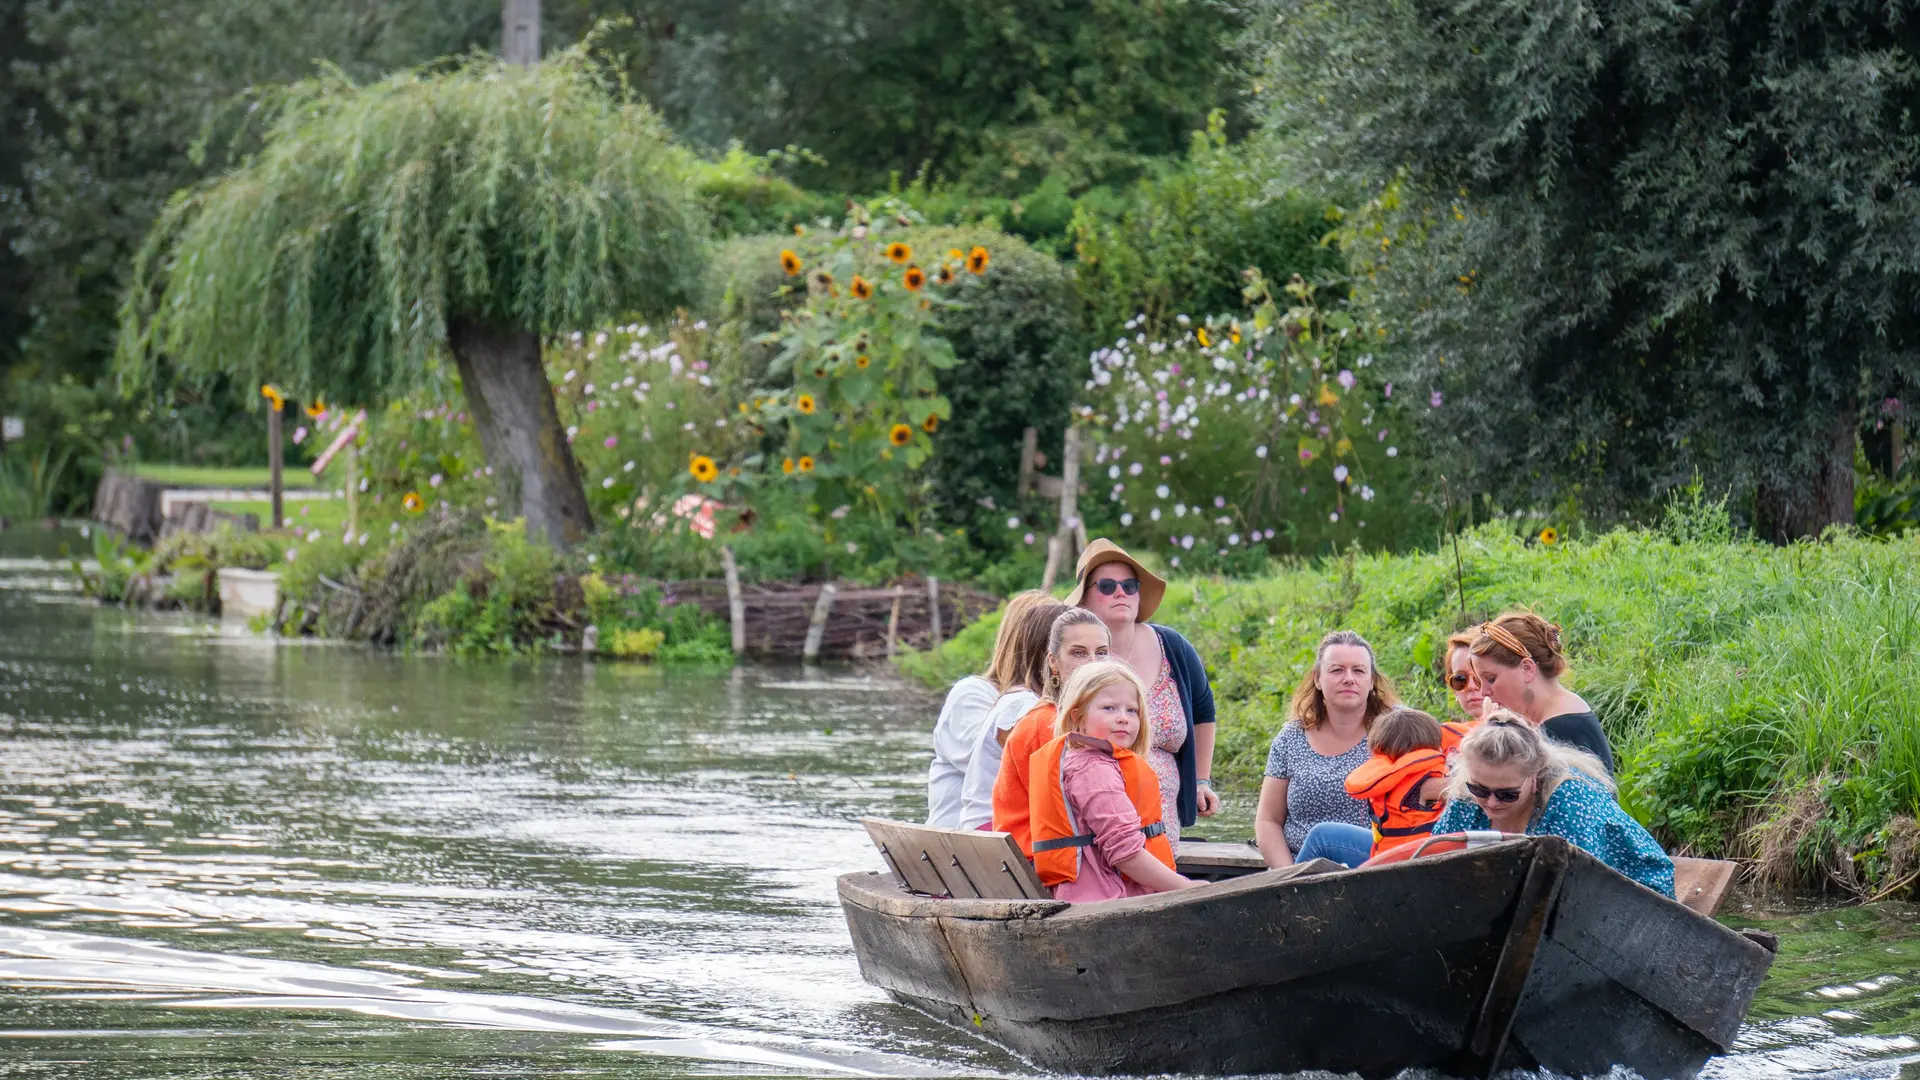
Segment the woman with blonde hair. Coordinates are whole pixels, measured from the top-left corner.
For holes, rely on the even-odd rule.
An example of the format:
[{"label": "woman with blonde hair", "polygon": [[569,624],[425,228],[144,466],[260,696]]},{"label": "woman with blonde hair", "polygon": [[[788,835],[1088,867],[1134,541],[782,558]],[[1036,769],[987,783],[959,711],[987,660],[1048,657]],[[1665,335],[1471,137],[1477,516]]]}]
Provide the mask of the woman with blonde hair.
[{"label": "woman with blonde hair", "polygon": [[1040,703],[1040,697],[1047,685],[1047,662],[1052,623],[1068,607],[1045,596],[1022,610],[1013,629],[1002,689],[980,726],[961,787],[961,800],[958,829],[990,829],[993,813],[993,792],[1007,739],[1021,717]]},{"label": "woman with blonde hair", "polygon": [[1584,699],[1559,683],[1567,670],[1560,627],[1530,612],[1507,612],[1480,626],[1469,648],[1475,675],[1488,700],[1521,716],[1556,742],[1583,750],[1597,758],[1610,774],[1616,765],[1610,744],[1596,713]]},{"label": "woman with blonde hair", "polygon": [[927,825],[946,828],[960,828],[963,783],[983,725],[998,696],[1015,680],[1015,641],[1023,616],[1036,605],[1051,601],[1045,592],[1030,589],[1007,600],[989,663],[985,671],[959,679],[948,692],[933,733],[933,758],[929,768]]},{"label": "woman with blonde hair", "polygon": [[1674,896],[1673,863],[1650,834],[1618,805],[1609,773],[1592,753],[1551,741],[1527,719],[1508,710],[1497,710],[1463,739],[1449,771],[1448,806],[1433,823],[1432,836],[1479,830],[1561,837],[1633,880],[1670,898]]},{"label": "woman with blonde hair", "polygon": [[1306,843],[1309,832],[1324,821],[1353,825],[1352,835],[1370,849],[1372,824],[1367,805],[1347,794],[1346,777],[1371,757],[1366,738],[1374,720],[1400,703],[1389,679],[1378,671],[1371,644],[1354,631],[1335,631],[1323,637],[1316,648],[1314,665],[1303,674],[1290,704],[1290,718],[1273,739],[1254,821],[1258,846],[1269,867],[1291,866]]}]

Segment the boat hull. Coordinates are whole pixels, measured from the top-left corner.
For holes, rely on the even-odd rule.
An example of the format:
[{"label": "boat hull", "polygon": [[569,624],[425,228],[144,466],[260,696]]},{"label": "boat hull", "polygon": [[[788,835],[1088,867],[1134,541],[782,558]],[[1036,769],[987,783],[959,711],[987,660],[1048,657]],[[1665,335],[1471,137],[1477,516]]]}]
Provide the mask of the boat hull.
[{"label": "boat hull", "polygon": [[1093,1076],[1166,1072],[1228,1074],[1322,1069],[1383,1077],[1419,1065],[1466,1077],[1539,1064],[1576,1075],[1602,1073],[1613,1062],[1632,1065],[1649,1079],[1688,1076],[1728,1043],[1771,959],[1769,951],[1617,875],[1555,838],[1539,838],[1375,869],[1321,873],[1265,872],[1179,893],[1075,906],[1052,901],[949,900],[905,894],[888,873],[843,876],[839,890],[862,973],[895,998],[992,1039],[1047,1069]]}]

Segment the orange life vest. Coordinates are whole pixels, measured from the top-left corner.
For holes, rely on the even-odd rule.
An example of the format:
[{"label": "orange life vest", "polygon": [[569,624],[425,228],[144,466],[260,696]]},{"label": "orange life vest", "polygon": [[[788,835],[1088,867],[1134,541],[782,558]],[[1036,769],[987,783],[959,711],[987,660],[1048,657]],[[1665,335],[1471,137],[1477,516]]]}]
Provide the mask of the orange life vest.
[{"label": "orange life vest", "polygon": [[1373,822],[1374,855],[1430,834],[1442,805],[1425,806],[1418,798],[1417,789],[1425,780],[1445,775],[1447,754],[1442,750],[1418,749],[1394,759],[1377,753],[1347,776],[1345,786],[1349,795],[1368,804],[1369,815]]},{"label": "orange life vest", "polygon": [[1445,722],[1441,724],[1442,732],[1442,751],[1450,758],[1458,749],[1465,736],[1479,726],[1483,722],[1475,720],[1463,722]]},{"label": "orange life vest", "polygon": [[1010,833],[1028,858],[1032,857],[1029,818],[1031,813],[1029,792],[1031,759],[1035,752],[1054,737],[1056,704],[1044,702],[1025,714],[1011,731],[1006,741],[992,796],[993,830]]},{"label": "orange life vest", "polygon": [[1052,886],[1077,880],[1082,848],[1092,845],[1096,837],[1090,832],[1082,832],[1065,792],[1062,767],[1067,749],[1074,744],[1098,753],[1102,747],[1119,763],[1127,795],[1140,818],[1147,850],[1172,870],[1176,865],[1162,818],[1159,780],[1147,762],[1127,749],[1112,747],[1108,742],[1070,734],[1052,739],[1032,755],[1029,772],[1030,830],[1035,868],[1043,884]]}]

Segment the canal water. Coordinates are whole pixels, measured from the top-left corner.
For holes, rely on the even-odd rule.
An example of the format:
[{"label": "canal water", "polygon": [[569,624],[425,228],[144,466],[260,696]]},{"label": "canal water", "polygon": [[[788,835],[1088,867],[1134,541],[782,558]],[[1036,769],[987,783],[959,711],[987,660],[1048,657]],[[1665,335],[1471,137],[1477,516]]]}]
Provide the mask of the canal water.
[{"label": "canal water", "polygon": [[[557,659],[473,663],[259,639],[201,619],[103,609],[67,590],[50,533],[0,532],[0,1076],[37,1078],[645,1076],[970,1076],[1031,1074],[1017,1058],[891,1002],[860,980],[832,888],[838,873],[879,866],[856,818],[921,816],[928,727],[938,702],[883,672],[765,668],[687,670]],[[1920,908],[1891,904],[1823,910],[1748,903],[1731,918],[1779,932],[1785,947],[1733,1055],[1709,1064],[1710,1078],[1920,1078]],[[1209,838],[1246,831],[1242,805]]]}]

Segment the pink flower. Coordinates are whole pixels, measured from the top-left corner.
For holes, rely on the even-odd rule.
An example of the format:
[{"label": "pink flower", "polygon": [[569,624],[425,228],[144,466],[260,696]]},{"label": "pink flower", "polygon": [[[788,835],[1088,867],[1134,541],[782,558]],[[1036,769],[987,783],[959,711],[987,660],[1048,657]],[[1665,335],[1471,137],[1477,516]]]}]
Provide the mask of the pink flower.
[{"label": "pink flower", "polygon": [[308,429],[303,425],[297,427],[292,435],[292,441],[297,445],[303,442],[308,433]]},{"label": "pink flower", "polygon": [[1356,383],[1356,378],[1351,370],[1343,369],[1337,375],[1336,380],[1343,388],[1349,390],[1353,389]]},{"label": "pink flower", "polygon": [[1384,386],[1384,397],[1390,400],[1392,395],[1393,387],[1393,383],[1387,382]]},{"label": "pink flower", "polygon": [[443,481],[443,476],[439,473],[435,473],[430,476],[429,481],[429,486],[437,488]]},{"label": "pink flower", "polygon": [[612,449],[618,446],[618,437],[610,434],[604,441],[603,445],[608,449]]},{"label": "pink flower", "polygon": [[1430,407],[1434,408],[1438,408],[1442,406],[1444,400],[1442,391],[1436,389],[1430,393]]},{"label": "pink flower", "polygon": [[1299,451],[1300,460],[1304,463],[1312,460],[1314,455],[1310,449],[1302,448]]}]

